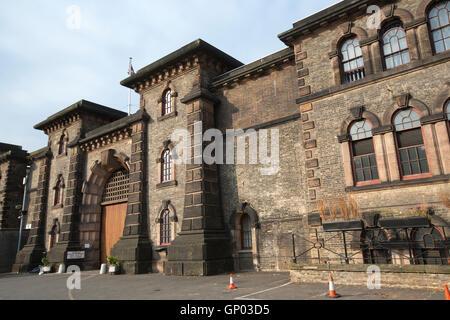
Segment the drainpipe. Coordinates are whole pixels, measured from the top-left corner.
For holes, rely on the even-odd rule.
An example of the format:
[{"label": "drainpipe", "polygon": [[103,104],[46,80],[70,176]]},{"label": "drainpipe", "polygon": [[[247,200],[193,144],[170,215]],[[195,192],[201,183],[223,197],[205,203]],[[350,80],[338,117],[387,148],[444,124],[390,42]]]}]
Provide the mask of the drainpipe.
[{"label": "drainpipe", "polygon": [[19,253],[20,252],[22,236],[23,221],[27,213],[26,206],[26,200],[28,185],[29,178],[30,172],[31,170],[29,166],[27,166],[26,171],[26,176],[24,180],[24,190],[23,199],[22,203],[20,217],[19,215],[20,223],[19,235],[17,253]]}]

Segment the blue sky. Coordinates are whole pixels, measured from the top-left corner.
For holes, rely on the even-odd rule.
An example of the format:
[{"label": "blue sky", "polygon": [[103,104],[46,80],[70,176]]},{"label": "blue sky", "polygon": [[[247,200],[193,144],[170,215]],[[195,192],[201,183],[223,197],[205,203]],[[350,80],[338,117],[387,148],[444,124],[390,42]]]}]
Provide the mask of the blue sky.
[{"label": "blue sky", "polygon": [[[31,152],[47,145],[47,137],[43,132],[33,129],[34,125],[62,109],[82,99],[88,100],[127,112],[128,90],[120,85],[120,81],[127,77],[129,57],[133,57],[135,71],[145,66],[196,39],[201,38],[244,63],[248,63],[284,48],[284,44],[277,38],[278,34],[292,28],[292,23],[340,1],[330,0],[301,1],[297,0],[229,0],[225,1],[209,0],[146,0],[119,1],[115,0],[75,1],[34,1],[16,0],[2,3],[0,14],[0,95],[1,99],[0,142],[22,145],[27,150]],[[139,99],[137,94],[132,95],[132,111],[136,112]],[[73,6],[79,8],[79,20]]]}]

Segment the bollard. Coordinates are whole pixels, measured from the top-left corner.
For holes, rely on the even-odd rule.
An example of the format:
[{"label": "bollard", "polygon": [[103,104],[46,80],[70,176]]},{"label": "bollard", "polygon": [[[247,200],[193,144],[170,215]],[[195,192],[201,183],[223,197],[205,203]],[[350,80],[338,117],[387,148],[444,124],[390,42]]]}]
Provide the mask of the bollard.
[{"label": "bollard", "polygon": [[107,272],[107,264],[102,264],[100,270],[100,274],[106,274]]}]

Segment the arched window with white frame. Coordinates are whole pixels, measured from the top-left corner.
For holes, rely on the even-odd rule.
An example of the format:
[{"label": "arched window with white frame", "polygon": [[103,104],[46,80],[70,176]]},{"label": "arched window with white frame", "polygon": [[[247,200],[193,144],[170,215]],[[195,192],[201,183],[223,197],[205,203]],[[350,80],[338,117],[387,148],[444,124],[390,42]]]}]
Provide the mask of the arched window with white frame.
[{"label": "arched window with white frame", "polygon": [[165,115],[171,114],[173,110],[172,105],[172,91],[171,89],[167,89],[164,93],[163,95],[162,104],[162,113],[163,117]]},{"label": "arched window with white frame", "polygon": [[429,25],[433,43],[434,51],[437,54],[450,50],[450,1],[441,1],[434,6],[430,11],[428,15]]},{"label": "arched window with white frame", "polygon": [[343,78],[345,83],[353,82],[364,78],[365,76],[364,61],[361,48],[360,47],[359,39],[357,37],[353,37],[344,41],[340,49],[342,61]]},{"label": "arched window with white frame", "polygon": [[171,218],[170,211],[169,209],[165,209],[161,214],[160,225],[160,245],[167,245],[171,243]]},{"label": "arched window with white frame", "polygon": [[173,162],[171,154],[171,152],[169,149],[165,149],[162,154],[161,161],[161,183],[173,181]]},{"label": "arched window with white frame", "polygon": [[385,68],[388,70],[408,63],[411,61],[410,57],[408,44],[406,36],[406,32],[401,22],[397,21],[388,25],[384,28],[384,32],[382,34],[382,48],[384,59]]}]

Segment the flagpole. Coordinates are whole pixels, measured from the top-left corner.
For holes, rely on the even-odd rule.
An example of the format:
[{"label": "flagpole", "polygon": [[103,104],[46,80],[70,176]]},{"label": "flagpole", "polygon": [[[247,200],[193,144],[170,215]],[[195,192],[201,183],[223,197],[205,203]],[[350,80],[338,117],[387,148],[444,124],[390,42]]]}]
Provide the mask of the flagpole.
[{"label": "flagpole", "polygon": [[[131,113],[131,88],[129,89],[128,102],[128,115],[132,114]],[[131,76],[132,61],[132,57],[128,58],[130,59],[129,64],[129,75]]]}]

